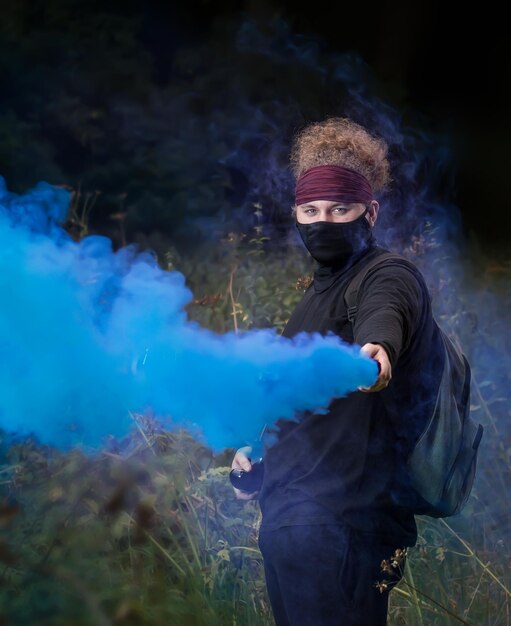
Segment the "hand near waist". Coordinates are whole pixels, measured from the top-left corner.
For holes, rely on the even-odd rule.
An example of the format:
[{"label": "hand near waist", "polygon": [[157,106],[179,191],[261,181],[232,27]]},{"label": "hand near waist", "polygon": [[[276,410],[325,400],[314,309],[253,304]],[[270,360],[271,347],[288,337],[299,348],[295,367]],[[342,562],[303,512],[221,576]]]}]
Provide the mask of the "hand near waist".
[{"label": "hand near waist", "polygon": [[[248,456],[251,450],[251,446],[246,446],[237,450],[231,465],[231,469],[241,469],[248,472],[252,470],[252,464],[250,459]],[[259,492],[257,491],[250,493],[243,491],[233,487],[237,499],[244,500],[254,500]]]}]

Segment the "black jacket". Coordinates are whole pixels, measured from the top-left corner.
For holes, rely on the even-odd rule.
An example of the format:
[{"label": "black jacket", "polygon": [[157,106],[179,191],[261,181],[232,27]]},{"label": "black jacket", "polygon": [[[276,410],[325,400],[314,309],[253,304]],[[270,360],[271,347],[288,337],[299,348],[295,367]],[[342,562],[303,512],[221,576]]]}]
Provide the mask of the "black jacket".
[{"label": "black jacket", "polygon": [[[378,535],[382,541],[397,545],[415,545],[417,535],[414,512],[419,504],[415,493],[406,480],[405,458],[432,410],[443,358],[442,346],[438,328],[432,314],[430,296],[422,275],[414,265],[411,269],[391,264],[378,266],[367,276],[359,295],[359,308],[353,326],[348,320],[343,296],[349,281],[363,265],[385,249],[373,246],[347,268],[338,269],[321,266],[315,272],[314,279],[288,321],[282,336],[290,338],[301,332],[334,333],[351,344],[379,343],[387,350],[392,367],[392,379],[386,390],[370,393],[357,391],[331,401],[327,414],[302,413],[297,421],[281,420],[277,422],[277,438],[265,450],[265,478],[259,496],[264,528],[275,528],[283,525],[344,522],[359,531]],[[316,377],[329,376],[329,371],[317,371]],[[314,385],[314,380],[304,380],[303,385]]]}]

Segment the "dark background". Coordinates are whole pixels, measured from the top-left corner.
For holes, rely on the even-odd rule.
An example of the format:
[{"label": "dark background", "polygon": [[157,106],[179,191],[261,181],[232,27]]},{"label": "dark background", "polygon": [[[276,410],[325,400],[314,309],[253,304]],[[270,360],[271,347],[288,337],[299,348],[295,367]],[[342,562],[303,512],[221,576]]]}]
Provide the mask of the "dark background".
[{"label": "dark background", "polygon": [[381,96],[402,111],[412,109],[423,115],[424,131],[433,130],[447,133],[452,139],[452,165],[455,176],[454,200],[462,212],[465,234],[476,239],[487,254],[507,259],[511,258],[511,204],[509,200],[509,185],[511,178],[511,120],[509,104],[511,73],[511,57],[505,17],[495,4],[473,5],[452,3],[385,1],[374,3],[319,0],[303,4],[287,0],[272,0],[223,3],[223,8],[219,10],[219,3],[207,0],[201,4],[203,11],[177,10],[178,20],[199,37],[207,31],[211,18],[237,10],[241,4],[246,12],[264,21],[280,16],[287,20],[295,32],[318,34],[332,51],[356,51],[372,69],[380,85]]},{"label": "dark background", "polygon": [[[508,198],[511,126],[507,103],[510,63],[504,17],[492,6],[452,11],[444,4],[420,2],[336,3],[317,0],[299,7],[297,2],[272,0],[243,2],[203,0],[173,3],[105,2],[70,0],[20,0],[14,4],[1,1],[0,39],[0,171],[12,191],[20,192],[40,180],[81,189],[84,195],[98,192],[90,219],[92,227],[113,237],[118,244],[137,239],[153,246],[156,234],[172,238],[173,229],[191,215],[206,224],[219,215],[229,227],[229,216],[241,206],[250,206],[256,169],[260,180],[268,176],[263,156],[258,163],[256,155],[268,155],[263,133],[244,136],[236,144],[235,135],[243,135],[255,114],[236,117],[247,103],[267,115],[270,134],[282,128],[282,159],[294,126],[339,111],[328,98],[315,97],[315,77],[330,55],[349,54],[362,60],[373,91],[421,135],[442,138],[449,147],[438,166],[450,180],[448,201],[461,209],[464,234],[491,256],[508,260],[511,221]],[[266,31],[279,20],[295,35],[319,42],[322,51],[316,62],[316,73],[308,78],[290,57],[287,67],[278,61],[279,74],[272,85],[271,65],[279,53],[268,44],[262,56],[228,50],[228,25],[248,19]],[[273,187],[255,189],[270,208],[266,220],[282,219],[273,205],[284,205],[289,197],[273,179]],[[194,117],[194,131],[172,142],[187,124],[182,112]],[[230,160],[212,153],[225,139]],[[247,212],[238,214],[240,224],[247,223]],[[300,109],[287,128],[283,128],[295,110]],[[201,133],[208,133],[208,142],[201,143]],[[435,156],[427,167],[435,171]],[[234,67],[230,81],[228,63]]]}]

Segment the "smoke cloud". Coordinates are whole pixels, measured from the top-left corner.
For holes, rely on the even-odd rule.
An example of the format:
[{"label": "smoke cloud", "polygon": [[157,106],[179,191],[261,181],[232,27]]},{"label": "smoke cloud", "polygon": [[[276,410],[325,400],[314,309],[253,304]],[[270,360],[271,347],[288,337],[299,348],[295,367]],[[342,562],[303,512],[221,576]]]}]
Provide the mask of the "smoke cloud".
[{"label": "smoke cloud", "polygon": [[302,334],[290,341],[269,329],[219,335],[188,320],[184,307],[193,298],[182,273],[162,271],[151,252],[139,252],[134,245],[114,251],[108,237],[90,236],[76,243],[60,225],[66,218],[70,199],[69,192],[42,182],[21,197],[8,191],[0,178],[0,291],[3,301],[0,311],[0,345],[3,351],[0,372],[0,427],[10,434],[35,435],[41,442],[60,447],[80,446],[97,449],[111,436],[124,436],[134,424],[130,413],[150,410],[167,423],[183,425],[193,431],[215,450],[255,443],[262,429],[279,418],[296,419],[301,410],[325,411],[331,399],[375,382],[377,371],[376,363],[359,353],[359,347],[344,345],[338,337]]}]

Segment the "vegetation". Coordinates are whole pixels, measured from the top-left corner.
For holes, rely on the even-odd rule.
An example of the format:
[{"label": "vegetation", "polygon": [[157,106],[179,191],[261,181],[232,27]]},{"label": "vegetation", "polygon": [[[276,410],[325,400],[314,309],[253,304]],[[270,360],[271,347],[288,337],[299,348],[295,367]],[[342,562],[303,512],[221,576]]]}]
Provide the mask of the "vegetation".
[{"label": "vegetation", "polygon": [[[392,593],[391,626],[511,626],[511,509],[510,360],[511,264],[489,262],[474,245],[460,253],[449,245],[452,229],[439,230],[447,215],[457,214],[448,201],[453,185],[442,166],[447,160],[444,146],[425,131],[409,131],[411,111],[394,112],[367,90],[371,79],[363,62],[325,52],[314,39],[292,35],[281,21],[259,30],[250,20],[217,22],[203,41],[191,41],[159,56],[149,15],[123,1],[117,9],[79,0],[21,1],[4,4],[0,24],[0,172],[16,193],[43,179],[75,189],[67,228],[77,240],[94,232],[110,236],[116,247],[132,241],[155,251],[162,268],[182,271],[195,297],[187,307],[188,317],[217,332],[269,327],[282,330],[314,268],[303,249],[287,244],[292,183],[287,168],[289,137],[302,122],[340,112],[381,131],[389,144],[397,193],[382,207],[380,223],[391,227],[392,247],[414,259],[428,279],[438,320],[460,341],[473,367],[472,411],[485,428],[475,489],[463,515],[445,520],[419,519],[420,542],[408,555],[405,577]],[[182,429],[164,429],[155,415],[133,415],[133,432],[94,456],[49,448],[33,440],[2,439],[0,450],[0,626],[263,626],[272,624],[257,539],[260,518],[257,503],[235,501],[227,477],[233,449],[214,455]]]},{"label": "vegetation", "polygon": [[[59,451],[29,440],[3,442],[0,521],[0,623],[17,625],[175,625],[272,625],[257,537],[260,515],[257,503],[236,501],[227,477],[234,450],[227,449],[216,456],[183,429],[163,429],[156,415],[133,415],[133,431],[123,440],[112,440],[107,449],[91,457],[78,450]],[[491,360],[495,353],[506,359],[499,344],[505,317],[480,311],[482,301],[470,300],[461,287],[454,291],[432,230],[401,250],[426,270],[440,319],[459,334],[474,365],[473,409],[487,430],[475,490],[463,515],[447,520],[419,519],[419,545],[409,551],[404,578],[392,593],[390,625],[443,626],[458,624],[508,626],[510,619],[511,585],[508,513],[511,503],[509,409],[496,372],[509,378],[509,370]],[[166,261],[168,268],[183,271],[196,298],[188,307],[189,317],[219,332],[265,326],[282,328],[312,272],[311,262],[301,249],[291,248],[280,256],[265,250],[265,240],[256,230],[252,235],[232,233],[216,246],[185,257],[170,249]],[[480,299],[485,295],[480,285],[494,282],[486,298],[498,290],[501,304],[509,298],[510,268],[490,266],[472,279]]]}]

